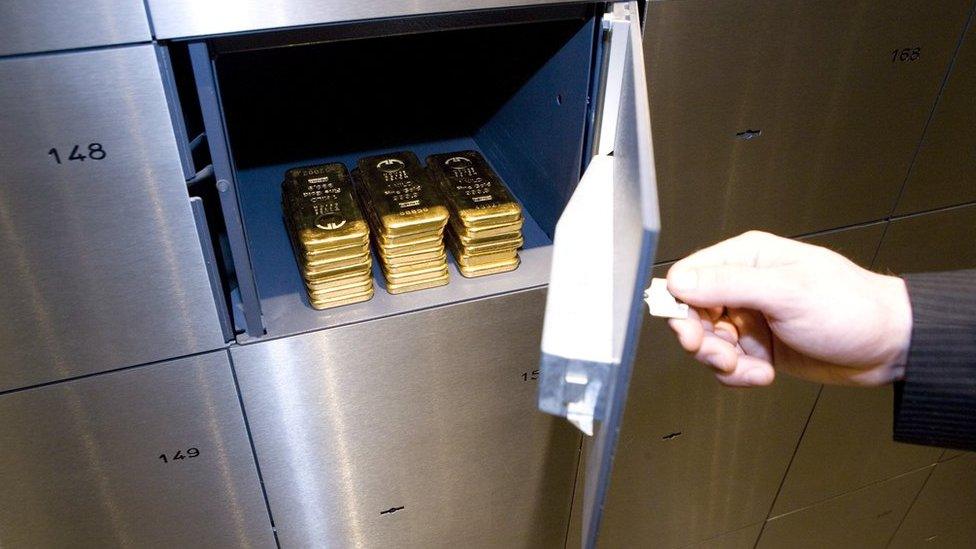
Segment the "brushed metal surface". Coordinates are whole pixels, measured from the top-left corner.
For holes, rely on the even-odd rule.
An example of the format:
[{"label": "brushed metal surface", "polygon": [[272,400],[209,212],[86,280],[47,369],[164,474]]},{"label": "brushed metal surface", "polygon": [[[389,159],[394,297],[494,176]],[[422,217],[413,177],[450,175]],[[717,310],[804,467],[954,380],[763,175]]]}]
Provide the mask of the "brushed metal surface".
[{"label": "brushed metal surface", "polygon": [[[638,547],[652,540],[658,547],[682,547],[764,521],[817,396],[820,386],[781,375],[770,388],[742,391],[720,386],[708,370],[685,354],[663,319],[649,318],[644,324],[621,434],[600,541],[603,547]],[[862,228],[828,233],[807,239],[814,243],[831,247],[864,264],[869,264],[880,240],[883,224],[874,224]],[[654,276],[664,276],[669,265],[656,267]]]},{"label": "brushed metal surface", "polygon": [[865,389],[825,386],[821,394],[773,508],[772,516],[780,515],[857,489],[882,480],[935,463],[942,453],[942,449],[892,442],[893,406],[893,389],[889,387],[878,389]]},{"label": "brushed metal surface", "polygon": [[[818,386],[782,376],[771,388],[752,391],[733,391],[718,384],[704,366],[687,357],[662,319],[650,318],[644,322],[599,539],[601,547],[636,547],[653,540],[656,547],[680,547],[764,520],[817,395]],[[655,277],[665,274],[666,267],[655,269]]]},{"label": "brushed metal surface", "polygon": [[697,549],[753,549],[759,537],[763,524],[759,523],[731,532],[688,546]]},{"label": "brushed metal surface", "polygon": [[884,548],[895,532],[929,474],[932,465],[861,489],[767,521],[757,545],[757,549],[776,548],[787,548],[795,549],[835,547]]},{"label": "brushed metal surface", "polygon": [[566,423],[536,411],[533,372],[538,363],[545,290],[533,290],[232,348],[232,355],[278,535],[283,547],[462,547],[562,546],[566,532],[578,456],[579,434]]},{"label": "brushed metal surface", "polygon": [[[0,538],[4,547],[274,547],[274,541],[226,352],[222,351],[8,394],[0,397]],[[200,451],[196,458],[172,459],[180,450],[185,457],[191,447]],[[167,454],[167,464],[158,457]]]},{"label": "brushed metal surface", "polygon": [[947,461],[963,455],[967,455],[972,452],[960,451],[962,450],[947,449],[940,458],[939,462],[940,461]]},{"label": "brushed metal surface", "polygon": [[162,39],[219,34],[254,30],[403,16],[557,3],[564,3],[568,0],[479,0],[475,1],[455,0],[428,0],[421,2],[414,0],[361,0],[354,2],[339,0],[209,0],[205,2],[194,0],[147,0],[157,38]]},{"label": "brushed metal surface", "polygon": [[[764,229],[789,236],[882,219],[891,212],[965,22],[970,0],[957,0],[935,3],[919,0],[841,2],[753,0],[689,0],[678,2],[651,2],[648,6],[645,40],[662,212],[662,235],[657,257],[661,260],[675,259],[707,243],[751,229]],[[923,53],[916,61],[891,63],[893,48],[921,46]],[[757,137],[745,140],[736,134],[750,130],[763,132]]]},{"label": "brushed metal surface", "polygon": [[846,257],[855,263],[865,268],[870,268],[876,254],[880,246],[885,229],[885,222],[877,222],[856,227],[824,232],[806,236],[798,239],[811,244],[828,248]]},{"label": "brushed metal surface", "polygon": [[945,88],[936,106],[933,117],[927,128],[912,170],[897,206],[895,213],[899,215],[969,202],[976,201],[976,114],[976,23],[971,23],[955,60]]},{"label": "brushed metal surface", "polygon": [[944,548],[970,548],[976,545],[976,500],[976,455],[967,454],[938,464],[902,523],[890,546],[894,549],[919,547],[923,545]]},{"label": "brushed metal surface", "polygon": [[[5,286],[0,298],[4,319],[0,327],[0,390],[210,350],[223,346],[223,339],[184,180],[153,47],[142,46],[0,60],[0,236],[0,278]],[[89,143],[100,143],[105,159],[68,160],[75,145],[87,156]],[[61,164],[49,152],[52,148],[58,148]]]},{"label": "brushed metal surface", "polygon": [[[893,442],[891,437],[893,406],[892,389],[862,390],[850,388],[824,386],[773,507],[772,516],[779,515],[931,464],[938,460],[942,450]],[[885,224],[877,223],[854,230],[845,230],[812,236],[805,241],[837,250],[864,267],[870,267],[881,240]]]},{"label": "brushed metal surface", "polygon": [[976,205],[967,205],[893,220],[890,224],[878,253],[875,265],[876,270],[889,270],[896,273],[904,273],[972,268],[976,268],[976,241],[973,237],[976,232]]},{"label": "brushed metal surface", "polygon": [[151,37],[147,14],[142,0],[100,0],[89,2],[65,2],[61,0],[4,0],[0,5],[0,56],[45,51],[69,49],[149,41]]}]

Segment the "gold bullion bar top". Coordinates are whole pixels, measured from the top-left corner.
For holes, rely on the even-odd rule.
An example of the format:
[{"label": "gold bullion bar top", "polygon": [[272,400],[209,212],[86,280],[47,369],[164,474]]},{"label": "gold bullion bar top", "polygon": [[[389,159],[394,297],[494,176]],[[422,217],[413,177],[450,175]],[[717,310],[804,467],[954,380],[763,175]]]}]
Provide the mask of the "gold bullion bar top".
[{"label": "gold bullion bar top", "polygon": [[328,164],[287,170],[282,187],[282,202],[286,227],[294,248],[311,306],[316,309],[325,309],[370,300],[373,295],[368,225],[358,204],[350,175],[342,164]]},{"label": "gold bullion bar top", "polygon": [[449,213],[442,197],[414,154],[408,151],[363,158],[358,161],[359,179],[364,200],[372,210],[378,225],[376,229],[382,237],[388,238],[442,230],[448,221]]},{"label": "gold bullion bar top", "polygon": [[520,230],[522,217],[521,207],[481,154],[476,151],[471,150],[432,155],[427,158],[428,169],[446,197],[448,207],[453,215],[467,227],[516,225]]},{"label": "gold bullion bar top", "polygon": [[282,202],[286,216],[304,253],[313,254],[317,251],[325,251],[348,247],[361,246],[368,241],[369,228],[355,198],[351,178],[345,166],[339,163],[320,165],[287,170],[282,187]]}]

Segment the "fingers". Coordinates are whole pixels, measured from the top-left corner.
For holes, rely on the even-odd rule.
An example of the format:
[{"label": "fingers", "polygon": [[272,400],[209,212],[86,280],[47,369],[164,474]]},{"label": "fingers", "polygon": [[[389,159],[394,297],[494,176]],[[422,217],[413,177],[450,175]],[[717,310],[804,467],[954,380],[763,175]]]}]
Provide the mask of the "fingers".
[{"label": "fingers", "polygon": [[694,353],[694,358],[700,362],[706,364],[718,372],[732,372],[735,368],[739,353],[735,346],[711,333],[706,333],[697,352]]},{"label": "fingers", "polygon": [[[768,233],[757,231],[749,231],[738,236],[730,238],[693,253],[677,262],[675,266],[681,268],[698,268],[706,266],[727,265],[759,266],[759,260],[764,257],[776,257],[774,253],[770,255],[771,247],[779,247],[779,240],[787,240]],[[765,252],[765,256],[761,252]]]},{"label": "fingers", "polygon": [[[682,347],[697,360],[710,366],[718,371],[729,372],[734,368],[739,351],[737,344],[738,337],[735,327],[728,318],[723,317],[713,311],[690,309],[688,319],[670,319],[669,324],[676,334]],[[713,321],[716,316],[720,317]]]},{"label": "fingers", "polygon": [[695,307],[715,307],[746,308],[759,310],[772,316],[776,316],[796,301],[799,290],[793,277],[785,276],[777,269],[762,268],[740,265],[719,265],[687,268],[680,266],[680,262],[672,267],[668,273],[668,290],[678,298]]},{"label": "fingers", "polygon": [[787,306],[795,300],[799,287],[795,272],[791,274],[780,267],[791,265],[823,253],[822,248],[758,231],[750,231],[694,253],[674,264],[667,274],[669,292],[689,304],[698,307],[742,307],[756,309],[775,315],[777,309]]},{"label": "fingers", "polygon": [[698,251],[678,261],[675,265],[684,268],[695,268],[720,265],[738,265],[756,267],[772,267],[793,261],[819,247],[756,230],[743,233]]},{"label": "fingers", "polygon": [[688,319],[669,319],[668,324],[678,337],[679,343],[688,353],[695,353],[699,349],[704,336],[705,330],[701,319],[698,312],[694,309],[690,307]]},{"label": "fingers", "polygon": [[757,387],[770,385],[775,377],[775,371],[772,365],[763,359],[746,355],[739,355],[733,368],[729,372],[716,372],[716,378],[724,385],[735,387]]},{"label": "fingers", "polygon": [[762,359],[769,363],[773,362],[772,343],[772,333],[763,315],[755,311],[746,309],[734,309],[728,312],[728,318],[738,335],[737,342],[745,354]]},{"label": "fingers", "polygon": [[770,362],[772,357],[770,331],[762,315],[754,311],[744,310],[733,310],[728,312],[728,316],[723,316],[721,311],[691,308],[688,319],[671,319],[669,324],[676,334],[682,347],[697,360],[711,367],[719,381],[725,385],[736,387],[768,386],[775,377],[775,372]]},{"label": "fingers", "polygon": [[712,332],[718,337],[728,342],[734,346],[739,345],[739,330],[731,320],[727,317],[721,317],[714,322]]},{"label": "fingers", "polygon": [[775,373],[770,363],[763,358],[747,355],[745,350],[714,334],[704,331],[700,321],[693,322],[672,319],[668,322],[678,335],[683,348],[697,360],[711,367],[715,372],[716,378],[725,385],[736,387],[766,386],[772,383]]}]

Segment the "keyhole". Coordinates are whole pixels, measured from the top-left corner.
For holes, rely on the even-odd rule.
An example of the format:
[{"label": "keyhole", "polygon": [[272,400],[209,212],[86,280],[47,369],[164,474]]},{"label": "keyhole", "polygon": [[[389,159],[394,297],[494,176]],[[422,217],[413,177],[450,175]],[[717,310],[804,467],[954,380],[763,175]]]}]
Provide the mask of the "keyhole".
[{"label": "keyhole", "polygon": [[741,132],[736,132],[736,139],[746,141],[755,139],[761,136],[763,130],[756,130],[748,129]]}]

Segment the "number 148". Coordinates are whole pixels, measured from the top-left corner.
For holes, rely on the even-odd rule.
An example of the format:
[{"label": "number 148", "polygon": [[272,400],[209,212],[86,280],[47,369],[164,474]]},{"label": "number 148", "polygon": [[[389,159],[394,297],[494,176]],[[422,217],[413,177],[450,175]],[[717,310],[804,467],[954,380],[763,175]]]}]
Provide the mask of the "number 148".
[{"label": "number 148", "polygon": [[[103,160],[106,156],[106,152],[101,143],[94,142],[87,145],[87,156],[80,151],[81,145],[74,145],[67,159],[69,161],[83,161],[87,159],[96,160]],[[57,148],[52,148],[48,151],[48,155],[52,156],[57,164],[62,164],[62,160],[61,155]]]}]

